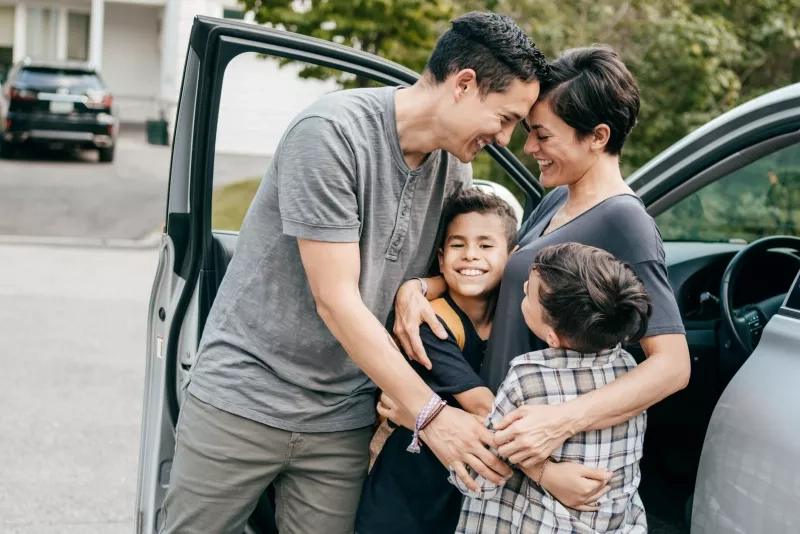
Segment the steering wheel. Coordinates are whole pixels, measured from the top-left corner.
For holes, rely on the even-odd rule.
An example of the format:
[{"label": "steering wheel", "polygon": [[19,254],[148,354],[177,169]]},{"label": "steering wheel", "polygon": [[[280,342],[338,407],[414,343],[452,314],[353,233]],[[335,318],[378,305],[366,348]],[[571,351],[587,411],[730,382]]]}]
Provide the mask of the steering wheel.
[{"label": "steering wheel", "polygon": [[744,265],[755,257],[772,249],[783,248],[800,251],[800,238],[789,236],[772,236],[755,241],[738,253],[730,262],[722,278],[720,293],[720,305],[724,324],[727,328],[735,344],[748,356],[753,352],[760,338],[767,321],[778,311],[785,298],[786,294],[777,295],[754,304],[749,304],[737,309],[733,307],[734,286]]}]

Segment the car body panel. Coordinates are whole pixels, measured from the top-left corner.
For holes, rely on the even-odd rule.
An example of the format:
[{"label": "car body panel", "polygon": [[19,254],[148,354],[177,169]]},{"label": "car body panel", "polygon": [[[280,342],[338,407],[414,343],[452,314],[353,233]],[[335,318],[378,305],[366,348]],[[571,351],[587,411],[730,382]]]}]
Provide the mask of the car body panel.
[{"label": "car body panel", "polygon": [[[758,346],[731,381],[716,406],[708,428],[698,473],[691,522],[691,534],[719,534],[736,533],[759,534],[800,532],[800,409],[800,388],[796,385],[800,372],[800,312],[784,308],[768,322]],[[793,288],[800,300],[800,279]]]}]

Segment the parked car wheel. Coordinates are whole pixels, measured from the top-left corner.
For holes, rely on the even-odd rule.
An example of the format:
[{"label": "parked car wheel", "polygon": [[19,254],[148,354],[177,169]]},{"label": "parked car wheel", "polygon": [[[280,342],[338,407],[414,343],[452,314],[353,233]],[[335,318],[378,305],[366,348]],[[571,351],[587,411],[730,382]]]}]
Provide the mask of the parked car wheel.
[{"label": "parked car wheel", "polygon": [[108,163],[113,162],[114,158],[115,146],[103,148],[98,149],[99,157],[99,161],[102,163]]},{"label": "parked car wheel", "polygon": [[15,151],[15,147],[9,143],[0,139],[0,158],[5,159],[9,159],[13,158]]}]

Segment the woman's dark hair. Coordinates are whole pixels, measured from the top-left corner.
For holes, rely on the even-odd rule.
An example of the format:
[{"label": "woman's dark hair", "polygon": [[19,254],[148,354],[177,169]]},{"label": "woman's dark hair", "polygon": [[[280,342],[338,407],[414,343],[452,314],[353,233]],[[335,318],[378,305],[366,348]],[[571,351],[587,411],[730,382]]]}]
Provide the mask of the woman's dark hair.
[{"label": "woman's dark hair", "polygon": [[449,226],[457,216],[469,213],[493,214],[499,216],[503,224],[509,252],[513,249],[517,240],[517,217],[511,206],[507,202],[497,195],[483,191],[475,187],[469,187],[458,190],[448,198],[444,210],[444,235],[442,239],[446,239]]},{"label": "woman's dark hair", "polygon": [[640,93],[636,81],[613,48],[601,45],[566,50],[558,59],[550,63],[550,77],[542,83],[539,99],[548,102],[554,113],[576,131],[579,141],[591,134],[598,125],[605,124],[610,128],[610,138],[605,148],[606,153],[620,156],[625,140],[636,124],[640,106]]},{"label": "woman's dark hair", "polygon": [[527,83],[543,79],[548,71],[545,57],[530,38],[516,23],[512,18],[494,13],[477,11],[468,13],[451,21],[452,27],[440,37],[427,63],[425,70],[437,84],[444,82],[447,77],[464,69],[472,69],[476,72],[477,84],[482,96],[491,92],[502,93],[506,91],[513,80],[518,79]]},{"label": "woman's dark hair", "polygon": [[538,297],[544,311],[544,320],[574,351],[592,353],[621,344],[632,344],[638,342],[646,333],[652,310],[652,303],[642,283],[629,265],[603,250],[576,243],[566,243],[543,248],[535,258],[531,270],[537,274],[541,283]]}]

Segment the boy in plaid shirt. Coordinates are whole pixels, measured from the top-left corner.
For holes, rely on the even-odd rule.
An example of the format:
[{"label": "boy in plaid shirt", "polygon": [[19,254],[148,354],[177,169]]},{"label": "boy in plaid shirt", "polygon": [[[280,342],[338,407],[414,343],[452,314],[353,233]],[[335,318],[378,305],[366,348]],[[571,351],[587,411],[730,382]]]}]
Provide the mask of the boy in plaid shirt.
[{"label": "boy in plaid shirt", "polygon": [[[524,404],[553,404],[565,402],[609,383],[635,367],[635,359],[622,348],[622,343],[637,343],[646,332],[652,304],[641,282],[630,267],[602,250],[572,242],[544,248],[535,258],[526,287],[522,310],[526,324],[534,334],[551,348],[519,356],[512,361],[508,374],[500,387],[486,425],[492,430],[507,413]],[[499,486],[471,471],[482,490],[470,491],[451,470],[450,480],[465,496],[456,534],[498,533],[581,534],[608,533],[647,534],[646,516],[638,490],[646,417],[643,413],[610,428],[579,433],[569,439],[538,467],[521,471],[517,469],[505,485]],[[597,501],[595,511],[577,511],[566,508],[538,484],[550,461],[568,461],[612,470],[611,490]]]}]

